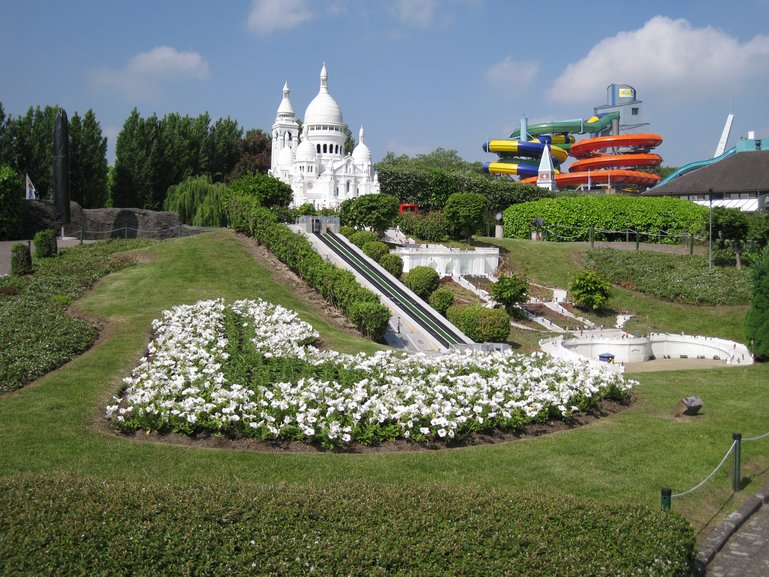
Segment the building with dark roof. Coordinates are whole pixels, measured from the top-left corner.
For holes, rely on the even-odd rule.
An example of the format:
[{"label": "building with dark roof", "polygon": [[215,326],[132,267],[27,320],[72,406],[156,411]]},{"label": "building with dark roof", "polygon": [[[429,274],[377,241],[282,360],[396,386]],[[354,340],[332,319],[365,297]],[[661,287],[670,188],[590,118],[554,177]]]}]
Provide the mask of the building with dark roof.
[{"label": "building with dark roof", "polygon": [[769,196],[769,142],[753,139],[744,139],[720,157],[687,165],[656,186],[644,192],[644,196],[675,196],[704,204],[709,203],[712,190],[713,206],[733,206],[746,211],[753,211],[767,208],[766,201]]}]

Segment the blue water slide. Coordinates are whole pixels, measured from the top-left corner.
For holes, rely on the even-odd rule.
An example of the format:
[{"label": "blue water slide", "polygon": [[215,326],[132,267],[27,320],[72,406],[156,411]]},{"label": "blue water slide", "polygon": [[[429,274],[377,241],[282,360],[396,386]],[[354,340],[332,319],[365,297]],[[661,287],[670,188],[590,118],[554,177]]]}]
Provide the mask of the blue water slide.
[{"label": "blue water slide", "polygon": [[676,179],[677,178],[694,170],[707,166],[725,159],[732,155],[736,152],[736,147],[733,147],[722,154],[716,157],[699,161],[696,161],[683,166],[659,182],[654,188],[661,186]]}]

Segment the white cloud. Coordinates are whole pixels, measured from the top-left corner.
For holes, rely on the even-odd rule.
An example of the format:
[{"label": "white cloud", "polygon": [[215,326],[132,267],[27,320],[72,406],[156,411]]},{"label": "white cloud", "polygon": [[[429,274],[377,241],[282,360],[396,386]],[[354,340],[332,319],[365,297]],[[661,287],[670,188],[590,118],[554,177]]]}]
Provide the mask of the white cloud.
[{"label": "white cloud", "polygon": [[397,8],[399,18],[403,23],[412,27],[425,29],[430,27],[434,23],[435,17],[435,11],[437,7],[437,0],[398,0]]},{"label": "white cloud", "polygon": [[306,0],[254,0],[248,18],[248,29],[258,35],[266,35],[279,30],[289,29],[312,19],[313,16],[307,5]]},{"label": "white cloud", "polygon": [[656,16],[638,30],[623,32],[598,42],[582,60],[569,65],[548,91],[548,97],[555,102],[573,103],[577,102],[594,103],[606,86],[614,82],[631,84],[639,88],[639,96],[643,99],[652,94],[669,102],[698,99],[706,95],[734,93],[745,80],[754,75],[769,76],[769,36],[759,35],[744,43],[712,27],[695,28],[687,20]]},{"label": "white cloud", "polygon": [[132,57],[124,67],[117,69],[105,69],[92,72],[92,82],[98,86],[113,90],[130,99],[152,100],[158,97],[166,87],[175,83],[191,80],[201,81],[209,78],[209,67],[205,59],[198,52],[180,52],[171,47],[161,46]]},{"label": "white cloud", "polygon": [[513,94],[526,89],[532,84],[539,72],[539,63],[531,61],[515,61],[509,56],[503,60],[494,64],[488,68],[485,75],[488,83],[503,92]]}]

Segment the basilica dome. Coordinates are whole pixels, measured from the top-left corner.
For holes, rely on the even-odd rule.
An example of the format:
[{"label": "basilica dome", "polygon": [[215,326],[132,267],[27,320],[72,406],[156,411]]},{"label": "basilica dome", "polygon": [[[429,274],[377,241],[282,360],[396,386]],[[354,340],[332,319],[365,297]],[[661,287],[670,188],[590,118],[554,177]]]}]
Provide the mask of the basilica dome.
[{"label": "basilica dome", "polygon": [[344,123],[341,110],[335,99],[328,93],[328,74],[324,63],[320,76],[320,89],[318,94],[310,103],[305,111],[304,120],[304,125],[321,125],[326,124],[341,125]]}]

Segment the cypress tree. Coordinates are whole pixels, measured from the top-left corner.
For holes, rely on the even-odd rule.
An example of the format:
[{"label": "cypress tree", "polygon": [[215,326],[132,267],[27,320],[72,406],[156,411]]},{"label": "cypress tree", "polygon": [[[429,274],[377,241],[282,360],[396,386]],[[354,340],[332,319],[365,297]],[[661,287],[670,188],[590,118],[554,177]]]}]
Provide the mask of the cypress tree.
[{"label": "cypress tree", "polygon": [[769,360],[769,250],[764,250],[762,258],[753,266],[754,282],[752,299],[744,321],[745,336],[756,359],[764,361]]}]

